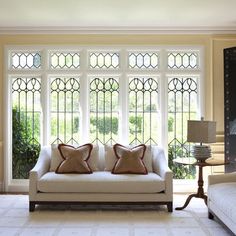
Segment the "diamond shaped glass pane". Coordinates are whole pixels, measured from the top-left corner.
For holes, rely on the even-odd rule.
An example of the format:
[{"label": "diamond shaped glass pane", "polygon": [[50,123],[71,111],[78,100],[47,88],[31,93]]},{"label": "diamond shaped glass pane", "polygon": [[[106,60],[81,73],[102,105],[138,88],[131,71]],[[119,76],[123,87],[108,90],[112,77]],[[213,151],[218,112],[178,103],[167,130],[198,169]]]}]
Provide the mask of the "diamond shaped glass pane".
[{"label": "diamond shaped glass pane", "polygon": [[50,67],[53,69],[78,69],[80,66],[80,56],[79,52],[54,52],[50,54]]},{"label": "diamond shaped glass pane", "polygon": [[90,68],[95,69],[118,69],[119,67],[119,53],[103,53],[105,52],[100,53],[96,52],[93,52],[89,54]]},{"label": "diamond shaped glass pane", "polygon": [[194,69],[198,68],[198,54],[193,52],[172,52],[168,53],[168,68],[171,69]]},{"label": "diamond shaped glass pane", "polygon": [[14,69],[37,69],[41,67],[41,56],[40,52],[12,52],[11,55],[11,68]]},{"label": "diamond shaped glass pane", "polygon": [[151,53],[147,52],[149,53],[129,53],[129,68],[134,69],[158,69],[158,53]]}]

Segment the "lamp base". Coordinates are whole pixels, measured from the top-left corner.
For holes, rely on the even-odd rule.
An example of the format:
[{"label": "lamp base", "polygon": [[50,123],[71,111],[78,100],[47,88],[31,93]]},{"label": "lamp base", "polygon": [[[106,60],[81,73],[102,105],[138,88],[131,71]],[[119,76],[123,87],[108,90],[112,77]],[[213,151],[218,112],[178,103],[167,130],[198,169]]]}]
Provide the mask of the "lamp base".
[{"label": "lamp base", "polygon": [[211,157],[211,150],[210,146],[204,145],[196,145],[194,146],[193,147],[193,155],[197,160],[198,161],[204,161],[209,158]]}]

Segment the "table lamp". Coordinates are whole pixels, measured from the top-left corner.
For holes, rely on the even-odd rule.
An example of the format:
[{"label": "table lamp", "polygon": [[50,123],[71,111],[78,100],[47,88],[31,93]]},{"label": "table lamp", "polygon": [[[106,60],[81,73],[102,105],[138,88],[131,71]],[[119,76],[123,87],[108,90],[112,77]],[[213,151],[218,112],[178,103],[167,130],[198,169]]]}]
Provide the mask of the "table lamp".
[{"label": "table lamp", "polygon": [[187,139],[188,142],[199,143],[201,144],[199,145],[194,145],[193,148],[193,155],[197,160],[198,161],[202,161],[204,162],[207,158],[211,157],[211,150],[210,146],[206,145],[203,145],[203,143],[212,143],[216,142],[216,122],[214,121],[206,121],[201,118],[201,120],[188,120]]}]

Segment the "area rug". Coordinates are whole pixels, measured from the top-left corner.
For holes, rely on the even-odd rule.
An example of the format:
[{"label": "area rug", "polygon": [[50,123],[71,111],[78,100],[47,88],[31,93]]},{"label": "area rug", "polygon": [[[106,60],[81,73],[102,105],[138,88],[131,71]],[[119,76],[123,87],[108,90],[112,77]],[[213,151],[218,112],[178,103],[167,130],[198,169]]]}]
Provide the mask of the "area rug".
[{"label": "area rug", "polygon": [[[209,220],[206,207],[202,199],[192,199],[188,207],[181,211],[173,211],[173,213],[168,213],[165,206],[127,206],[123,205],[117,206],[113,205],[105,206],[87,205],[81,206],[62,206],[58,205],[54,206],[37,206],[35,212],[29,213],[28,208],[28,195],[0,195],[0,235],[4,235],[8,236],[13,235],[33,235],[52,236],[63,235],[67,236],[71,235],[88,236],[182,236],[186,235],[197,236],[233,236],[228,230],[216,220]],[[182,194],[174,194],[174,207],[183,205],[187,196]]]}]

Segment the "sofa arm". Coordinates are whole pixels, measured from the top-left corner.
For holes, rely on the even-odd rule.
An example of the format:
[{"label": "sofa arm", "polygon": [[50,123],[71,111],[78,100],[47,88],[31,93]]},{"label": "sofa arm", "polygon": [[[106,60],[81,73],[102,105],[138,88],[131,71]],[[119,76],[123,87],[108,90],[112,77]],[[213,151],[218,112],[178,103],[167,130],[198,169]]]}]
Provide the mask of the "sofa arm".
[{"label": "sofa arm", "polygon": [[165,175],[168,174],[168,175],[172,174],[171,170],[169,169],[167,161],[165,157],[164,150],[157,147],[153,147],[152,149],[153,163],[153,171],[159,175],[163,178],[165,178]]},{"label": "sofa arm", "polygon": [[169,169],[167,160],[164,153],[164,150],[157,147],[153,147],[152,153],[153,157],[153,171],[165,180],[166,186],[166,191],[165,191],[170,197],[172,200],[173,190],[173,174],[171,170]]},{"label": "sofa arm", "polygon": [[42,147],[36,164],[29,174],[29,196],[30,200],[33,200],[34,196],[37,192],[37,182],[41,177],[43,175],[49,170],[50,166],[51,152],[51,148],[47,146],[43,146],[45,147]]},{"label": "sofa arm", "polygon": [[233,173],[229,173],[217,175],[209,175],[208,178],[208,185],[211,185],[221,183],[232,182],[236,182],[236,172],[231,172]]}]

